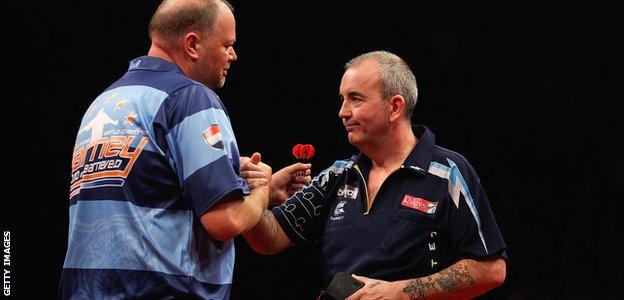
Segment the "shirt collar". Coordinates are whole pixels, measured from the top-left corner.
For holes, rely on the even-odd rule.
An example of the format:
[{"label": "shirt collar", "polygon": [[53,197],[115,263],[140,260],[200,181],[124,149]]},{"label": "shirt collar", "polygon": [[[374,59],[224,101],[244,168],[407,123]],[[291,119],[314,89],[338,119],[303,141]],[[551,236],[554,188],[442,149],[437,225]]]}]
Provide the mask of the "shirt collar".
[{"label": "shirt collar", "polygon": [[149,56],[141,56],[130,61],[128,71],[141,70],[146,70],[162,72],[175,72],[184,75],[180,68],[175,64],[160,58]]},{"label": "shirt collar", "polygon": [[435,136],[425,125],[416,125],[411,127],[419,141],[410,153],[403,164],[404,169],[415,171],[422,175],[426,175],[433,155],[433,149],[435,145]]},{"label": "shirt collar", "polygon": [[[427,174],[433,154],[433,149],[435,145],[435,136],[425,125],[415,125],[411,128],[419,141],[403,163],[402,168],[415,172],[423,176]],[[366,174],[370,167],[370,159],[364,153],[360,152],[357,156],[354,155],[351,159],[353,162],[361,167]]]}]

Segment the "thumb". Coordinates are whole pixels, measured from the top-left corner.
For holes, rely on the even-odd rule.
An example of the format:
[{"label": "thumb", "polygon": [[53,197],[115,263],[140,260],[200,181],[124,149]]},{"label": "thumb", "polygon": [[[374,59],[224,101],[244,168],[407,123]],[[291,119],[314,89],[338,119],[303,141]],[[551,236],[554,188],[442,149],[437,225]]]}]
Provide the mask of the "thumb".
[{"label": "thumb", "polygon": [[371,279],[369,278],[364,276],[360,276],[353,274],[351,274],[352,277],[361,282],[365,283],[369,280]]},{"label": "thumb", "polygon": [[257,152],[254,152],[251,157],[251,162],[257,165],[261,160],[261,154]]},{"label": "thumb", "polygon": [[364,281],[362,280],[366,278],[367,277],[360,276],[353,274],[351,274],[352,277],[361,281]]}]

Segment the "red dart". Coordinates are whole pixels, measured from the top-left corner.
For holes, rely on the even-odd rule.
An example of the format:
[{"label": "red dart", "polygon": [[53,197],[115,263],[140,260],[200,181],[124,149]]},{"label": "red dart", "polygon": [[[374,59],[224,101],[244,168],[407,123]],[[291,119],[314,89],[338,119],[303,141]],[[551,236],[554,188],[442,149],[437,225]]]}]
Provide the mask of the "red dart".
[{"label": "red dart", "polygon": [[293,156],[298,159],[310,159],[314,156],[315,152],[315,148],[310,144],[298,144],[294,146],[293,145],[292,152]]},{"label": "red dart", "polygon": [[306,144],[304,145],[303,146],[303,156],[301,156],[305,159],[310,159],[314,156],[315,152],[315,151],[314,147],[310,144]]},{"label": "red dart", "polygon": [[293,156],[298,159],[301,157],[301,150],[303,146],[302,144],[298,144],[294,146],[293,145],[292,152]]}]

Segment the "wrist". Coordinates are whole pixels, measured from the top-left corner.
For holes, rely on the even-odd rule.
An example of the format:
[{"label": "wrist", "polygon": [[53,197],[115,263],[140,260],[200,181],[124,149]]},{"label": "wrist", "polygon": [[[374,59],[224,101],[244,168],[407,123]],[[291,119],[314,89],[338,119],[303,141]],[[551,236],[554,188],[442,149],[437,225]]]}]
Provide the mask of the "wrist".
[{"label": "wrist", "polygon": [[267,208],[270,202],[270,188],[267,184],[266,186],[261,187],[261,197],[262,201],[261,202],[263,211]]}]

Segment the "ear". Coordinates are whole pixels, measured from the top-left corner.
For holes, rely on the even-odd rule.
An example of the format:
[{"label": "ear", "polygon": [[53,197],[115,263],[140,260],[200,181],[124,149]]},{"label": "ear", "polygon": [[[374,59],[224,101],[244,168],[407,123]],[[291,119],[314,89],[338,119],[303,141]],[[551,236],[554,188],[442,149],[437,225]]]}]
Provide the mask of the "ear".
[{"label": "ear", "polygon": [[199,56],[199,47],[201,47],[199,35],[194,32],[189,32],[184,35],[183,40],[183,50],[185,54],[189,56],[192,60],[197,60]]},{"label": "ear", "polygon": [[389,121],[392,122],[403,119],[404,118],[405,104],[405,100],[403,96],[401,95],[396,95],[391,97],[388,101],[389,109],[390,109],[389,116]]}]

